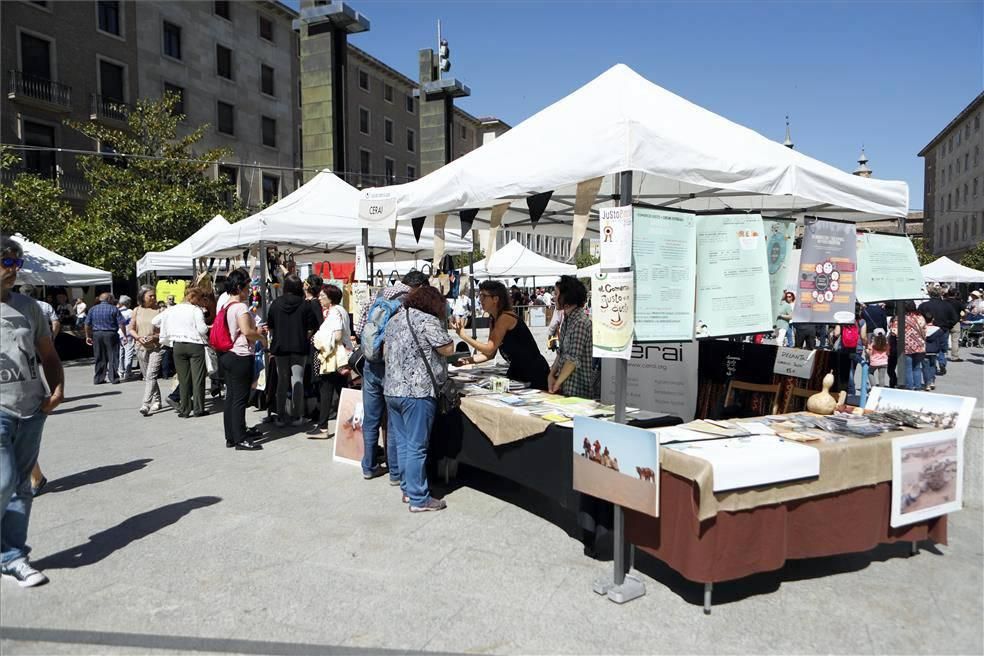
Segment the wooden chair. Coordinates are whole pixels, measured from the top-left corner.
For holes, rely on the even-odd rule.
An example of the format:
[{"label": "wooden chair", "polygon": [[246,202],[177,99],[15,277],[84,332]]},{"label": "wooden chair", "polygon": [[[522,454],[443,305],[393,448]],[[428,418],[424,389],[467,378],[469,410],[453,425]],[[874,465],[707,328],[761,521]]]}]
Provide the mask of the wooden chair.
[{"label": "wooden chair", "polygon": [[778,414],[778,408],[779,384],[758,384],[732,380],[729,384],[725,399],[724,406],[728,407],[732,405],[734,393],[735,389],[747,392],[755,393],[772,394],[771,414]]},{"label": "wooden chair", "polygon": [[806,398],[807,399],[820,390],[812,390],[805,388],[797,387],[793,387],[786,399],[783,410],[783,414],[790,412],[794,398],[799,398],[803,399],[803,404],[801,409],[805,409]]}]

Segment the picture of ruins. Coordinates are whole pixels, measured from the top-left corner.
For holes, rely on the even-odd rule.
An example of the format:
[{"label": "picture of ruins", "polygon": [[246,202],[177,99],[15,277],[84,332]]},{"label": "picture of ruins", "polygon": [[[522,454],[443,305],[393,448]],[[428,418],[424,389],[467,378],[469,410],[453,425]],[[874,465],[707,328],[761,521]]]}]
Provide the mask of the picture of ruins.
[{"label": "picture of ruins", "polygon": [[576,490],[652,516],[658,516],[659,460],[659,449],[656,434],[646,430],[584,417],[575,417],[573,448],[573,485]]},{"label": "picture of ruins", "polygon": [[956,501],[958,468],[957,439],[953,438],[942,442],[901,449],[901,495],[900,512],[905,514]]}]

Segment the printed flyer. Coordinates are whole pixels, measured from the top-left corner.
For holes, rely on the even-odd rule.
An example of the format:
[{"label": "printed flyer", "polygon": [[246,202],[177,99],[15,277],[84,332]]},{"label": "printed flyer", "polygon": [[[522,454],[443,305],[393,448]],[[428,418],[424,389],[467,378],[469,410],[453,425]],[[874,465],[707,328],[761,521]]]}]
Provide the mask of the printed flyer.
[{"label": "printed flyer", "polygon": [[625,207],[603,208],[599,209],[599,253],[601,268],[606,269],[618,269],[631,267],[632,261],[633,209],[630,205]]},{"label": "printed flyer", "polygon": [[697,216],[697,258],[698,266],[695,320],[695,336],[701,338],[770,332],[774,325],[772,309],[763,220],[760,214],[724,214]]},{"label": "printed flyer", "polygon": [[599,272],[592,277],[592,312],[593,356],[601,358],[612,358],[629,359],[631,355],[633,328],[633,272]]},{"label": "printed flyer", "polygon": [[693,336],[694,300],[696,281],[696,216],[690,213],[637,207],[633,211],[632,257],[635,276],[635,290],[636,342],[652,342],[691,340]]},{"label": "printed flyer", "polygon": [[790,262],[790,255],[794,249],[795,229],[796,225],[795,220],[775,219],[763,219],[765,232],[766,248],[771,296],[773,322],[778,317],[780,300],[787,288],[786,284]]},{"label": "printed flyer", "polygon": [[862,233],[857,238],[857,298],[860,302],[867,303],[889,300],[899,300],[918,299],[926,297],[925,283],[914,247],[910,239],[903,235],[890,235]]},{"label": "printed flyer", "polygon": [[814,323],[841,324],[854,322],[855,313],[855,279],[857,256],[857,243],[854,224],[818,219],[807,219],[805,227],[800,262],[797,296],[792,319],[793,323]]}]

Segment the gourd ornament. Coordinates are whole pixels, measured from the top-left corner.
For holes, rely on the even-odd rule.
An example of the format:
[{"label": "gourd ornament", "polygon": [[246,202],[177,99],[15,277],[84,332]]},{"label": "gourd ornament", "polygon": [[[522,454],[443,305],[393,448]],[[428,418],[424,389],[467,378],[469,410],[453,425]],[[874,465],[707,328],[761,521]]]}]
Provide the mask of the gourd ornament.
[{"label": "gourd ornament", "polygon": [[[823,415],[832,415],[839,401],[830,394],[830,389],[833,385],[834,379],[833,371],[831,371],[822,379],[822,391],[815,394],[809,397],[806,404],[807,410],[816,414]],[[842,391],[841,395],[846,397]]]}]

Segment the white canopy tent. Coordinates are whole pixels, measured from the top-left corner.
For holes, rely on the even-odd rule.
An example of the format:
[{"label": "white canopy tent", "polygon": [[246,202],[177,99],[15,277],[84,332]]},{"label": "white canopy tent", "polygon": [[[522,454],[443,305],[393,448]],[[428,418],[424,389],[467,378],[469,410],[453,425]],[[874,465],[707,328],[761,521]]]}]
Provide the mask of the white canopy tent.
[{"label": "white canopy tent", "polygon": [[[262,243],[293,251],[297,262],[333,259],[353,259],[356,246],[363,244],[361,228],[357,225],[359,191],[326,170],[317,174],[313,179],[279,201],[255,214],[205,239],[194,250],[194,257],[211,256],[231,257],[241,255],[244,250]],[[434,230],[425,228],[418,243],[410,226],[399,226],[394,237],[396,252],[416,256],[434,251]],[[369,247],[377,257],[394,251],[389,230],[369,230]],[[472,249],[472,241],[459,238],[447,230],[445,241],[445,252],[462,252]]]},{"label": "white canopy tent", "polygon": [[27,239],[18,233],[12,238],[21,245],[24,253],[24,265],[17,273],[16,284],[27,284],[49,286],[62,286],[77,287],[95,285],[112,285],[112,273],[71,260]]},{"label": "white canopy tent", "polygon": [[227,228],[230,224],[222,215],[216,215],[195,233],[177,245],[168,250],[147,252],[136,264],[136,274],[138,278],[145,273],[154,272],[160,276],[194,276],[193,261],[195,248],[213,235],[218,233]]},{"label": "white canopy tent", "polygon": [[955,283],[964,282],[968,283],[984,281],[984,272],[957,263],[944,256],[920,268],[927,283]]},{"label": "white canopy tent", "polygon": [[592,277],[596,274],[601,272],[601,267],[600,263],[596,263],[587,267],[581,268],[577,270],[576,275],[579,278]]},{"label": "white canopy tent", "polygon": [[573,275],[577,269],[575,265],[567,264],[546,258],[525,247],[516,240],[512,240],[485,260],[474,263],[474,278],[513,278],[556,277],[562,275]]}]

